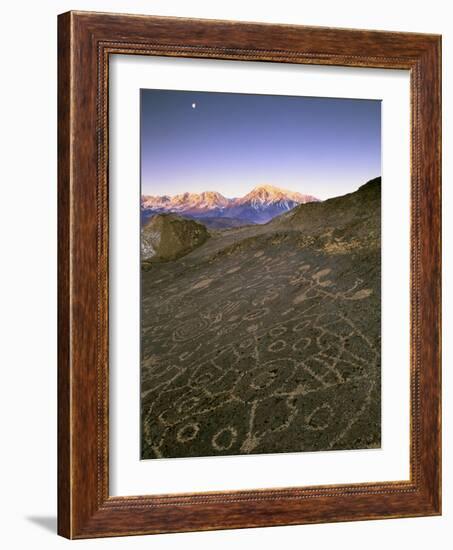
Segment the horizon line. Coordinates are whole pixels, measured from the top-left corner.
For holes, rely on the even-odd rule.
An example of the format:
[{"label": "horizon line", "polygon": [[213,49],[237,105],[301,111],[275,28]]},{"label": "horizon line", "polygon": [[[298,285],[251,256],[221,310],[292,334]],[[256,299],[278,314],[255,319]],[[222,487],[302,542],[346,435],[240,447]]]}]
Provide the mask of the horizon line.
[{"label": "horizon line", "polygon": [[360,187],[373,180],[383,176],[379,175],[365,181],[352,190],[340,195],[332,195],[323,199],[321,199],[314,194],[297,191],[271,184],[266,184],[256,185],[242,195],[238,196],[229,197],[223,194],[222,192],[211,189],[206,189],[206,190],[197,192],[185,191],[173,194],[166,193],[162,195],[156,195],[143,193],[141,189],[140,197],[169,197],[171,198],[185,194],[200,195],[204,193],[217,193],[227,200],[234,200],[243,197],[256,189],[264,187],[271,187],[284,192],[296,193],[314,198],[318,201],[322,202],[331,198],[339,197],[357,191]]}]

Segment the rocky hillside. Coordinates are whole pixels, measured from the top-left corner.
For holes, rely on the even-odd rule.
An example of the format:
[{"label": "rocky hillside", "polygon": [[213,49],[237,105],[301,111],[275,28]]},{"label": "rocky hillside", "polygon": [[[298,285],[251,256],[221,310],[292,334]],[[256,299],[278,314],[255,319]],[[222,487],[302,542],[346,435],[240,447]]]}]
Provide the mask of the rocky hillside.
[{"label": "rocky hillside", "polygon": [[157,214],[150,218],[144,225],[141,232],[141,255],[142,261],[151,260],[167,261],[176,259],[190,252],[204,243],[209,238],[209,234],[205,226],[193,220],[185,219],[172,214]]},{"label": "rocky hillside", "polygon": [[340,251],[342,246],[366,245],[371,246],[380,246],[381,220],[381,177],[371,180],[352,193],[320,202],[301,205],[289,212],[275,219],[269,224],[270,228],[277,230],[281,228],[293,229],[320,239],[332,247],[337,247]]},{"label": "rocky hillside", "polygon": [[176,457],[377,448],[381,441],[380,315],[381,309],[380,178],[368,183],[353,193],[321,203],[301,205],[265,224],[212,232],[211,237],[184,256],[173,261],[144,263],[142,274],[142,315],[141,408],[142,458]]}]

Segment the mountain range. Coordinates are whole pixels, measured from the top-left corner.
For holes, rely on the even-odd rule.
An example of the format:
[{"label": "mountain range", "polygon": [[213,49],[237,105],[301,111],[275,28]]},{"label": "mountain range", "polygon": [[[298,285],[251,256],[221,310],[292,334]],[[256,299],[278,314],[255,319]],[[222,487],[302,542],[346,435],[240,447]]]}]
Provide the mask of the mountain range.
[{"label": "mountain range", "polygon": [[301,204],[320,201],[316,197],[295,192],[268,185],[263,185],[255,188],[244,196],[236,198],[227,198],[218,192],[210,191],[199,193],[184,193],[172,196],[167,195],[161,196],[144,195],[141,199],[142,221],[156,214],[165,213],[173,213],[201,220],[209,228],[221,228],[236,227],[241,225],[266,223],[275,217],[291,210]]}]

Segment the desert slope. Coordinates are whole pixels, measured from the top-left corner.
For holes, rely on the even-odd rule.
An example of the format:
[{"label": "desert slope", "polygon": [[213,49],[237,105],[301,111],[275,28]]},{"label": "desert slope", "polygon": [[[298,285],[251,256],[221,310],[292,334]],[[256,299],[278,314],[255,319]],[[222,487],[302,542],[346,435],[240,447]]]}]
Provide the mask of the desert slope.
[{"label": "desert slope", "polygon": [[303,204],[265,224],[216,232],[202,244],[183,257],[169,262],[144,261],[142,272],[142,458],[285,452],[378,447],[380,442],[380,182],[378,177],[354,193],[319,203]]}]

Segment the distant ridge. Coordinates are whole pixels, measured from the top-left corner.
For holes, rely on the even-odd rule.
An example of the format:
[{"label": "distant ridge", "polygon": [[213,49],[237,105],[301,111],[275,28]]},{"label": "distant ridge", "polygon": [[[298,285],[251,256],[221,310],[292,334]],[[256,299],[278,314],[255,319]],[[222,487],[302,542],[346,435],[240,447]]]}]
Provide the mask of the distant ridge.
[{"label": "distant ridge", "polygon": [[241,221],[247,224],[254,223],[265,223],[277,216],[292,209],[296,206],[310,202],[316,202],[320,200],[316,197],[283,189],[270,185],[262,185],[255,188],[244,196],[230,199],[215,191],[208,191],[200,193],[184,193],[171,196],[167,195],[161,196],[144,195],[141,200],[142,218],[146,219],[155,214],[162,213],[174,213],[194,218],[225,218],[225,223],[215,222],[220,226],[230,227],[240,225]]}]

